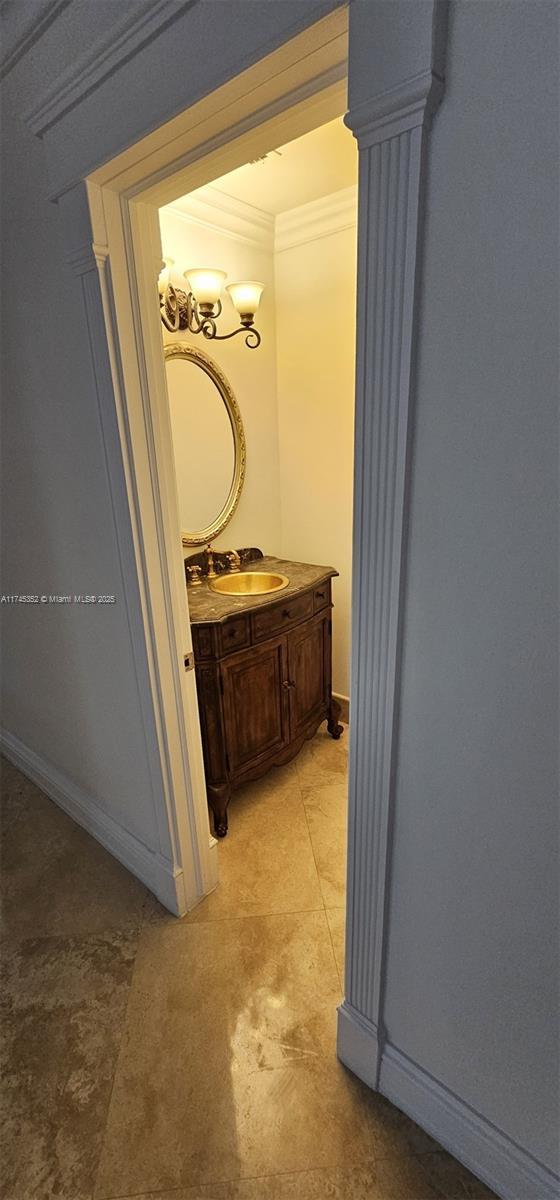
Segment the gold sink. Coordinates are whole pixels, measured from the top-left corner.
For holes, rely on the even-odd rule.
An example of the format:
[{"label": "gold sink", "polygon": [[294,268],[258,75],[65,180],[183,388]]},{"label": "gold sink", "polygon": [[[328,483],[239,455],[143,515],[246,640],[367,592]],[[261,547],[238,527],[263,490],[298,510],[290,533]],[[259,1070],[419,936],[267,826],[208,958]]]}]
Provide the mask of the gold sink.
[{"label": "gold sink", "polygon": [[238,572],[220,576],[210,582],[211,589],[222,594],[231,595],[261,595],[281,590],[288,586],[290,580],[285,575],[278,573],[250,571]]}]

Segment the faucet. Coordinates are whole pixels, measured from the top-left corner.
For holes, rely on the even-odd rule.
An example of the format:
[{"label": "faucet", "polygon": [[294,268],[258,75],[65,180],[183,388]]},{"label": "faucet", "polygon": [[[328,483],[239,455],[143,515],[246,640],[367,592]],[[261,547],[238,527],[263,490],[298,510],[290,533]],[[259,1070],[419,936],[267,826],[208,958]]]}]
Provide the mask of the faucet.
[{"label": "faucet", "polygon": [[207,546],[207,578],[210,579],[216,578],[216,572],[214,568],[214,564],[213,553],[210,542]]},{"label": "faucet", "polygon": [[238,552],[234,550],[234,551],[228,553],[226,556],[229,561],[230,565],[230,572],[239,572],[240,566],[241,561]]},{"label": "faucet", "polygon": [[187,566],[187,570],[188,582],[191,587],[201,587],[201,579],[200,577],[201,569],[199,565],[195,564],[193,565]]}]

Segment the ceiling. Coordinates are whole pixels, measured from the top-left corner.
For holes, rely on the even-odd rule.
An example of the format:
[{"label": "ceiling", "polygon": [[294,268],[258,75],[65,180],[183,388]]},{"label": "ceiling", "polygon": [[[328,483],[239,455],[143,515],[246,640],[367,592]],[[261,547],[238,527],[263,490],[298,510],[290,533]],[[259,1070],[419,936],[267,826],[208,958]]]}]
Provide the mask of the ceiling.
[{"label": "ceiling", "polygon": [[[356,184],[357,180],[357,147],[353,136],[343,123],[342,118],[338,118],[269,153],[264,159],[249,163],[219,178],[204,188],[192,193],[193,197],[208,198],[212,192],[218,192],[244,202],[261,211],[273,216]],[[173,208],[180,209],[184,198],[186,207],[189,197],[185,197],[173,202]]]}]

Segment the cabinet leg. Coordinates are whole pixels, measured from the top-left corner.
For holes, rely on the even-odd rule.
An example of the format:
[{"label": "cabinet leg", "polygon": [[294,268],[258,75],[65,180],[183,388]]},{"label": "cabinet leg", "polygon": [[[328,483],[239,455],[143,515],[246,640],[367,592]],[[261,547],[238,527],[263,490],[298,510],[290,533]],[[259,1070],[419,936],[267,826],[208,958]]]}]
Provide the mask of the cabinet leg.
[{"label": "cabinet leg", "polygon": [[221,838],[226,836],[228,829],[228,818],[227,813],[230,797],[230,790],[228,784],[222,785],[209,785],[207,789],[209,802],[214,818],[214,832],[216,837]]},{"label": "cabinet leg", "polygon": [[341,707],[338,701],[331,697],[329,707],[329,711],[327,725],[328,733],[337,741],[343,732],[343,725],[339,723],[338,717],[340,717]]}]

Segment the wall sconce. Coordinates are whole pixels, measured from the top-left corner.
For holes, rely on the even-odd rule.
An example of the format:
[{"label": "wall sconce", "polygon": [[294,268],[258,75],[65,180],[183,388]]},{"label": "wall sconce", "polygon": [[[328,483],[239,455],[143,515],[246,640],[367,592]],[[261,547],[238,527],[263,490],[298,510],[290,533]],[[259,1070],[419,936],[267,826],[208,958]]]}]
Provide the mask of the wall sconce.
[{"label": "wall sconce", "polygon": [[242,281],[228,285],[226,289],[240,318],[240,326],[227,334],[218,334],[217,321],[222,311],[221,294],[227,272],[209,268],[197,268],[183,272],[188,284],[188,291],[176,288],[170,283],[170,270],[175,261],[166,257],[163,262],[158,282],[161,321],[170,332],[188,329],[191,334],[202,334],[205,338],[215,340],[227,340],[241,333],[245,333],[245,343],[250,348],[258,348],[262,337],[253,326],[264,285],[255,281]]}]

